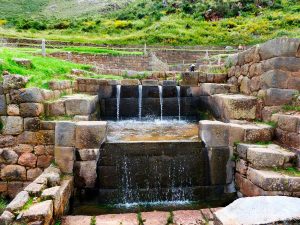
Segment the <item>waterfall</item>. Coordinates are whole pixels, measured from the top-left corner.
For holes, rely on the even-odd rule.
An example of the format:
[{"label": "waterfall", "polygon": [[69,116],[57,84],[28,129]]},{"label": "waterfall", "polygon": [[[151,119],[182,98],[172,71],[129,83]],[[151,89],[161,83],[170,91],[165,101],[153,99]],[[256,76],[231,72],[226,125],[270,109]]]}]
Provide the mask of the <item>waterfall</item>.
[{"label": "waterfall", "polygon": [[141,85],[139,85],[139,96],[138,105],[139,109],[138,107],[139,113],[139,118],[141,121],[142,115],[142,92],[143,86]]},{"label": "waterfall", "polygon": [[181,119],[181,106],[180,91],[180,86],[176,86],[177,91],[177,95],[178,107],[178,117],[180,121]]},{"label": "waterfall", "polygon": [[121,85],[117,85],[117,119],[119,122],[120,108],[120,101],[121,89]]},{"label": "waterfall", "polygon": [[161,115],[161,120],[163,120],[163,95],[162,91],[163,93],[162,86],[158,86],[159,88],[159,93],[160,101]]}]

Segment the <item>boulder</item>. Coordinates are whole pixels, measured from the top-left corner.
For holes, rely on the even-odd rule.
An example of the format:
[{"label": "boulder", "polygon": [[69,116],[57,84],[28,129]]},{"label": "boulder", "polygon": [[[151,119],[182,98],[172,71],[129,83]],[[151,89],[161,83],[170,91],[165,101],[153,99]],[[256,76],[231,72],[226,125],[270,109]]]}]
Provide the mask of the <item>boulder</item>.
[{"label": "boulder", "polygon": [[273,58],[263,61],[262,60],[261,67],[262,65],[262,70],[266,72],[266,71],[273,70],[279,70],[293,72],[299,72],[300,70],[300,58],[290,57],[275,57],[277,58]]},{"label": "boulder", "polygon": [[44,100],[41,90],[41,89],[33,87],[34,88],[26,88],[12,91],[10,94],[11,96],[11,102],[16,103],[42,103]]},{"label": "boulder", "polygon": [[6,210],[10,211],[11,212],[12,212],[22,209],[25,204],[26,204],[30,197],[29,196],[28,192],[24,191],[21,191],[21,192],[17,194],[15,198],[7,205]]},{"label": "boulder", "polygon": [[251,93],[250,86],[250,79],[247,77],[243,77],[243,78],[240,85],[240,89],[241,93],[249,95]]},{"label": "boulder", "polygon": [[1,177],[3,180],[12,181],[25,181],[26,179],[26,171],[25,167],[18,165],[6,165],[1,171]]},{"label": "boulder", "polygon": [[43,171],[39,168],[33,168],[35,169],[31,169],[27,170],[27,179],[28,181],[32,181],[36,179],[37,177],[41,175]]},{"label": "boulder", "polygon": [[37,167],[46,168],[50,165],[53,160],[53,156],[51,155],[40,155],[42,156],[38,156],[37,163]]},{"label": "boulder", "polygon": [[5,95],[0,95],[0,116],[5,116],[7,113],[7,108]]},{"label": "boulder", "polygon": [[29,70],[32,66],[32,61],[28,59],[20,58],[13,58],[12,61],[13,61],[17,64],[23,67],[29,68]]},{"label": "boulder", "polygon": [[58,122],[56,123],[55,134],[55,145],[57,146],[61,146],[70,147],[75,145],[75,123],[71,122]]},{"label": "boulder", "polygon": [[289,77],[289,73],[285,71],[277,70],[270,70],[262,74],[261,78],[261,82],[262,88],[266,89],[271,88],[281,88],[285,89],[287,88],[287,84]]},{"label": "boulder", "polygon": [[0,119],[3,125],[2,134],[7,135],[17,135],[22,133],[23,131],[23,118],[18,116],[1,116]]},{"label": "boulder", "polygon": [[44,109],[43,104],[39,103],[21,103],[20,106],[20,115],[23,117],[36,117],[41,115],[44,111]]},{"label": "boulder", "polygon": [[222,122],[216,121],[203,120],[199,122],[199,135],[201,140],[205,143],[206,147],[227,147],[229,143],[228,144],[229,134],[229,126],[226,124]]},{"label": "boulder", "polygon": [[26,191],[31,195],[29,196],[34,196],[39,197],[42,192],[46,187],[46,185],[44,184],[40,184],[33,182],[31,183],[27,186],[25,187],[24,191]]},{"label": "boulder", "polygon": [[82,95],[75,95],[71,96],[68,96],[64,97],[66,110],[66,114],[69,115],[88,115],[92,113],[96,110],[96,104],[98,100],[98,97],[96,96]]},{"label": "boulder", "polygon": [[265,94],[264,99],[265,105],[270,106],[274,106],[288,104],[292,101],[294,96],[298,93],[298,91],[293,89],[285,89],[271,88],[266,91],[266,96]]},{"label": "boulder", "polygon": [[27,223],[33,222],[36,221],[42,221],[42,224],[45,225],[50,225],[52,224],[53,216],[53,204],[52,200],[47,200],[33,205],[28,209],[24,211],[21,215],[21,220]]},{"label": "boulder", "polygon": [[107,122],[103,121],[83,121],[81,122],[77,122],[76,125],[76,148],[82,149],[87,148],[99,148],[101,144],[105,139],[106,141],[107,129]]},{"label": "boulder", "polygon": [[18,164],[28,167],[31,167],[32,168],[36,167],[37,160],[37,156],[36,156],[32,153],[24,153],[19,157],[18,162]]},{"label": "boulder", "polygon": [[257,197],[240,198],[236,200],[232,203],[226,207],[222,209],[215,212],[216,220],[216,224],[225,225],[236,225],[271,224],[296,224],[300,222],[300,199],[296,198],[281,196],[261,196]]},{"label": "boulder", "polygon": [[28,78],[20,75],[4,75],[3,78],[3,88],[5,93],[8,93],[9,90],[16,89],[24,88],[27,82],[28,82]]},{"label": "boulder", "polygon": [[13,164],[17,163],[18,159],[18,157],[19,157],[17,153],[11,149],[0,149],[0,163],[7,164]]},{"label": "boulder", "polygon": [[11,224],[12,224],[13,221],[15,217],[15,215],[8,211],[4,211],[0,217],[0,224],[6,225]]},{"label": "boulder", "polygon": [[20,114],[20,110],[19,105],[15,104],[9,104],[7,107],[7,115],[12,116],[19,116]]}]

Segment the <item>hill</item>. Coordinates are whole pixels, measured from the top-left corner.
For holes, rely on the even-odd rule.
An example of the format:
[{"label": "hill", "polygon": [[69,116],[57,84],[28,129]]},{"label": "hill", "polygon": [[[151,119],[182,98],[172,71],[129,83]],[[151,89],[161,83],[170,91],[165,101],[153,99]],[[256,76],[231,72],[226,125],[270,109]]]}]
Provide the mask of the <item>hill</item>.
[{"label": "hill", "polygon": [[285,36],[292,37],[300,37],[300,0],[239,0],[211,0],[207,1],[197,0],[117,0],[23,0],[0,0],[0,11],[3,12],[0,17],[0,35],[4,36],[17,37],[45,38],[47,39],[105,44],[133,44],[164,45],[236,45],[241,44],[250,45],[262,42],[272,38]]}]

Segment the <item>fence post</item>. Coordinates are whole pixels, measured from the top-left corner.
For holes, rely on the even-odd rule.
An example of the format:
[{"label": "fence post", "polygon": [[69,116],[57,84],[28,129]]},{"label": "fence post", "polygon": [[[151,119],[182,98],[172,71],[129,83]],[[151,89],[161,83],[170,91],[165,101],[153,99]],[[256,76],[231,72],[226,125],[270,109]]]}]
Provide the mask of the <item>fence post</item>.
[{"label": "fence post", "polygon": [[42,56],[45,57],[46,55],[46,43],[45,39],[42,39]]}]

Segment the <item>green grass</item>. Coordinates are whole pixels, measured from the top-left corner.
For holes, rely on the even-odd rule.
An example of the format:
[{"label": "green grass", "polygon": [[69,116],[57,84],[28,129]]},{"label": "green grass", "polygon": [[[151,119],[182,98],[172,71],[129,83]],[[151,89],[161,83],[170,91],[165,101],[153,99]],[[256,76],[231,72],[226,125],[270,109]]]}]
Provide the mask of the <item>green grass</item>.
[{"label": "green grass", "polygon": [[33,197],[30,197],[30,198],[22,208],[22,211],[29,209],[34,203],[33,199],[34,201]]},{"label": "green grass", "polygon": [[[4,59],[4,64],[0,65],[0,81],[2,78],[2,72],[6,70],[13,74],[18,74],[30,77],[27,87],[37,87],[48,88],[48,82],[51,80],[67,80],[71,79],[66,75],[69,75],[72,69],[76,69],[89,70],[92,66],[86,65],[78,64],[54,58],[48,57],[44,57],[36,55],[26,52],[22,49],[6,48],[0,48],[0,59]],[[29,69],[21,66],[17,64],[12,60],[14,58],[24,58],[32,60],[33,67]],[[113,79],[120,79],[123,77],[111,75],[96,75],[92,78]],[[84,77],[92,77],[87,75]]]},{"label": "green grass", "polygon": [[272,141],[259,141],[254,144],[259,145],[266,146],[272,144]]},{"label": "green grass", "polygon": [[143,55],[143,52],[138,52],[132,51],[134,52],[126,51],[113,50],[105,48],[87,47],[67,47],[62,49],[63,51],[67,51],[81,53],[97,54],[108,55],[118,56],[123,55]]},{"label": "green grass", "polygon": [[283,110],[288,111],[296,111],[300,112],[300,106],[286,105],[285,104],[282,108]]},{"label": "green grass", "polygon": [[282,169],[274,168],[274,171],[277,172],[287,175],[292,176],[300,177],[300,172],[297,168],[293,167],[287,167],[289,168]]},{"label": "green grass", "polygon": [[91,219],[90,225],[96,225],[96,219],[94,215]]},{"label": "green grass", "polygon": [[272,127],[272,128],[276,128],[277,127],[277,123],[273,121],[266,121],[256,120],[255,123],[259,124],[268,125]]},{"label": "green grass", "polygon": [[4,198],[0,197],[0,214],[2,214],[5,209],[7,205],[7,202]]}]

